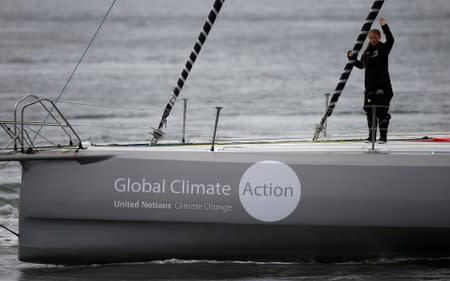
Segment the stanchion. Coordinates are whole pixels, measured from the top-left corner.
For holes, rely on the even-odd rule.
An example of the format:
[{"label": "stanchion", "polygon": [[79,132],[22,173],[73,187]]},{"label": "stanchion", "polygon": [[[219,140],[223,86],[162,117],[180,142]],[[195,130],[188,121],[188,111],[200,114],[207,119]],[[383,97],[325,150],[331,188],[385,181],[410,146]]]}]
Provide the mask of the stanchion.
[{"label": "stanchion", "polygon": [[372,151],[375,151],[375,145],[377,129],[376,116],[376,105],[372,105],[372,118],[371,135],[372,147]]},{"label": "stanchion", "polygon": [[220,112],[222,108],[223,107],[216,107],[216,116],[214,129],[212,142],[211,151],[214,151],[214,148],[216,136],[217,131],[218,123]]},{"label": "stanchion", "polygon": [[185,143],[185,138],[186,122],[187,105],[187,100],[188,100],[187,98],[183,98],[184,105],[183,108],[183,117],[182,134],[182,143]]}]

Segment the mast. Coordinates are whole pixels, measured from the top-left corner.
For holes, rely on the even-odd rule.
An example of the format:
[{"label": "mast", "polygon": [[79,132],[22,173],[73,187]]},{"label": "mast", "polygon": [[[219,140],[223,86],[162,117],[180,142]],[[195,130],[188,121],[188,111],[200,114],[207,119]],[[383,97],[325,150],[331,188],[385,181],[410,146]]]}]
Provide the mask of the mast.
[{"label": "mast", "polygon": [[[352,70],[356,60],[352,59],[345,65],[344,71],[341,75],[338,83],[335,89],[325,115],[322,118],[320,124],[316,128],[313,139],[313,141],[317,141],[325,123],[328,117],[330,117],[335,107],[344,88]],[[371,28],[372,24],[376,18],[385,0],[375,0],[365,21],[357,38],[352,51],[354,58],[357,57],[367,37],[368,33]]]},{"label": "mast", "polygon": [[221,8],[225,0],[215,0],[212,8],[207,18],[192,50],[188,58],[170,97],[168,103],[165,108],[160,122],[158,128],[153,130],[152,135],[153,135],[152,139],[151,144],[156,144],[162,136],[163,134],[162,128],[166,122],[167,118],[175,104],[176,100],[180,93],[197,58],[200,52],[202,47],[206,41],[208,35],[211,30],[214,23],[217,18]]}]

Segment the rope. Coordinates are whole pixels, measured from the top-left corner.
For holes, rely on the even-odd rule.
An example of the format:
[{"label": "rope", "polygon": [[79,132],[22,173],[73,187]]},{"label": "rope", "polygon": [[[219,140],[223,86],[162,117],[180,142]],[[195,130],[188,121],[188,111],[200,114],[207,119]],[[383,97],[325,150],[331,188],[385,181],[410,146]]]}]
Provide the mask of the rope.
[{"label": "rope", "polygon": [[[88,51],[97,35],[106,19],[113,7],[117,0],[113,0],[113,1],[110,6],[106,13],[97,29],[89,42],[88,46],[87,46],[75,67],[61,90],[59,94],[55,100],[55,104],[57,103],[63,94],[69,83],[72,79],[76,71],[83,60],[87,52]],[[47,121],[53,108],[52,107],[50,111],[47,115],[43,123],[39,129],[37,130],[37,134],[33,137],[33,143],[34,141],[44,126],[44,125]]]},{"label": "rope", "polygon": [[[330,117],[346,84],[354,65],[357,60],[351,59],[346,65],[332,96],[330,103],[325,114],[322,118],[320,124],[316,128],[313,139],[313,141],[317,141],[319,136],[328,117]],[[368,32],[377,16],[385,0],[375,0],[367,17],[363,25],[357,38],[354,46],[352,51],[355,57],[356,57],[362,48],[365,40],[366,40]]]},{"label": "rope", "polygon": [[202,47],[206,41],[208,35],[211,30],[214,23],[217,18],[221,8],[225,0],[215,0],[212,8],[207,18],[192,50],[185,65],[173,91],[172,95],[169,97],[169,101],[164,110],[161,120],[157,129],[154,129],[152,134],[153,136],[151,143],[156,144],[163,135],[162,129],[172,109],[175,104],[176,100],[180,93],[197,58],[200,52]]},{"label": "rope", "polygon": [[45,137],[35,130],[34,131],[31,127],[27,126],[27,130],[29,130],[34,133],[37,135],[35,136],[39,136],[46,141],[51,144],[56,146],[57,144],[52,141],[49,139]]},{"label": "rope", "polygon": [[[159,109],[160,108],[155,106],[151,107],[134,107],[130,105],[125,106],[121,106],[110,104],[106,104],[88,103],[83,100],[83,101],[60,99],[58,102],[61,104],[71,104],[85,106],[95,107],[99,108],[116,109],[132,110],[141,111],[155,111]],[[191,110],[203,110],[206,108],[201,106],[196,106],[198,107],[190,107]],[[44,98],[48,98],[52,100],[53,101],[55,101],[55,99],[51,97],[45,96],[41,96]],[[101,101],[93,99],[91,99],[91,101],[96,102],[101,102]],[[211,108],[211,110],[215,110],[215,108]]]},{"label": "rope", "polygon": [[0,227],[4,228],[4,229],[18,237],[19,237],[19,234],[16,232],[15,232],[7,227],[1,224],[0,223]]},{"label": "rope", "polygon": [[[99,128],[112,129],[116,129],[126,127],[130,126],[128,125],[130,124],[121,123],[117,123],[113,125],[95,124],[72,124],[73,127],[86,127]],[[209,129],[186,129],[187,132],[205,132],[210,131]],[[172,132],[177,132],[181,131],[181,127],[180,129],[167,129],[167,131]],[[147,129],[147,127],[138,127],[134,126],[133,129]]]},{"label": "rope", "polygon": [[60,103],[67,104],[73,104],[78,105],[95,107],[102,108],[113,109],[117,109],[132,110],[143,111],[156,110],[156,107],[150,108],[151,107],[144,108],[126,107],[122,106],[108,105],[102,105],[86,103],[82,102],[66,101],[59,101]]}]

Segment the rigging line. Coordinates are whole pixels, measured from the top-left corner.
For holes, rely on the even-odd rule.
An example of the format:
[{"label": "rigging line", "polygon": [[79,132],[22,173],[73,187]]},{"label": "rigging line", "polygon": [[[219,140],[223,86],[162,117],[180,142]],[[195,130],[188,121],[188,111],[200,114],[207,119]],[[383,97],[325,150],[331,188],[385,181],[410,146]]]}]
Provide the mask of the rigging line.
[{"label": "rigging line", "polygon": [[[85,56],[87,52],[91,46],[93,42],[101,28],[110,12],[115,4],[117,0],[113,0],[113,1],[110,6],[103,18],[97,29],[92,37],[83,53],[75,67],[71,73],[69,77],[54,102],[57,103],[63,94],[69,83],[73,77],[75,73]],[[37,134],[34,136],[33,141],[34,141],[44,126],[50,115],[51,111],[53,111],[53,108],[51,108],[44,121],[40,128],[37,130]]]},{"label": "rigging line", "polygon": [[0,223],[0,227],[4,228],[4,229],[18,237],[19,237],[19,234],[16,232],[15,232],[7,227],[1,224]]},{"label": "rigging line", "polygon": [[[141,111],[155,111],[155,110],[160,107],[153,106],[155,107],[140,107],[124,106],[120,106],[109,104],[99,104],[82,102],[74,100],[60,99],[59,102],[61,104],[73,104],[77,105],[95,107],[99,108],[116,109],[132,110]],[[204,107],[190,107],[191,109],[196,110],[204,110]],[[52,99],[52,100],[54,99],[50,97],[46,97]]]},{"label": "rigging line", "polygon": [[[329,105],[326,112],[322,118],[319,125],[316,127],[315,132],[313,137],[313,141],[317,141],[327,119],[332,113],[344,88],[356,61],[355,59],[351,59],[347,63],[336,87],[331,98]],[[355,58],[357,57],[367,37],[368,32],[377,16],[385,0],[375,0],[365,21],[362,27],[352,50]]]},{"label": "rigging line", "polygon": [[[112,104],[104,104],[88,103],[84,101],[85,99],[82,101],[70,99],[60,99],[58,102],[61,104],[73,104],[77,105],[94,107],[112,109],[136,110],[139,111],[153,111],[161,107],[154,106],[150,107],[134,107],[130,105],[124,106],[120,106]],[[188,107],[192,110],[205,110],[205,106],[198,105],[193,107],[192,106]],[[53,100],[51,101],[55,101],[56,100],[52,97],[48,96],[40,96],[43,98],[47,98]],[[86,99],[94,102],[98,101],[99,102],[103,102],[100,100],[92,99]],[[215,113],[215,108],[211,107],[206,109],[214,110]],[[279,111],[272,111],[274,112],[278,112]],[[245,111],[248,112],[248,110]]]},{"label": "rigging line", "polygon": [[[108,104],[101,104],[89,103],[73,100],[64,99],[60,99],[58,102],[61,104],[72,104],[86,106],[96,107],[100,108],[117,109],[135,110],[142,111],[156,110],[157,107],[138,107],[124,106],[120,106]],[[48,97],[44,96],[43,97],[51,99],[52,101],[56,101],[52,97]],[[98,100],[91,100],[93,101],[97,101],[101,102]]]},{"label": "rigging line", "polygon": [[[82,123],[76,124],[76,123],[71,125],[74,127],[89,127],[96,128],[113,129],[122,128],[127,126],[130,124],[121,123],[117,123],[114,125],[94,124],[80,124]],[[210,131],[210,129],[186,129],[187,132],[206,132]],[[182,130],[183,129],[167,129],[168,132],[178,132]],[[148,129],[148,127],[139,127],[133,126],[133,129]]]},{"label": "rigging line", "polygon": [[195,44],[179,77],[171,95],[169,98],[169,101],[165,108],[160,122],[158,128],[154,129],[152,133],[153,137],[150,144],[156,144],[163,135],[162,129],[167,120],[167,118],[175,104],[176,100],[180,93],[197,58],[202,48],[206,41],[208,35],[212,28],[214,23],[217,18],[225,0],[215,0],[212,8],[195,43]]},{"label": "rigging line", "polygon": [[39,136],[51,144],[55,146],[57,145],[57,144],[53,142],[49,139],[45,137],[39,133],[35,130],[34,131],[31,127],[27,126],[27,129]]},{"label": "rigging line", "polygon": [[100,108],[117,109],[132,110],[143,111],[156,110],[156,107],[150,108],[151,107],[143,108],[127,107],[123,106],[107,105],[102,105],[94,104],[79,102],[63,100],[59,102],[61,103],[68,104],[73,104],[78,105],[95,107]]},{"label": "rigging line", "polygon": [[[130,110],[143,111],[156,111],[157,107],[133,107],[125,106],[105,105],[101,105],[86,103],[62,100],[58,102],[61,104],[73,104],[77,105],[95,107],[99,108],[116,109]],[[202,107],[192,107],[189,109],[194,110],[203,110],[206,108]]]}]

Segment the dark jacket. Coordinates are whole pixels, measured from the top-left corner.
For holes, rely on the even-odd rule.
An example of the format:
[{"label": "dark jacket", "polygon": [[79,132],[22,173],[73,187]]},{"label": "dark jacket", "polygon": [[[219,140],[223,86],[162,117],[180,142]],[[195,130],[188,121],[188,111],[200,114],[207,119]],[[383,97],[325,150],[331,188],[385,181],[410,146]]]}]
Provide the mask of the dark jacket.
[{"label": "dark jacket", "polygon": [[394,43],[394,38],[387,24],[381,27],[386,37],[386,43],[380,42],[376,46],[369,45],[364,52],[360,60],[356,60],[355,66],[361,69],[365,68],[365,88],[366,94],[368,93],[375,92],[380,89],[384,91],[385,97],[380,102],[384,104],[389,103],[393,95],[391,83],[388,68],[388,57]]}]

